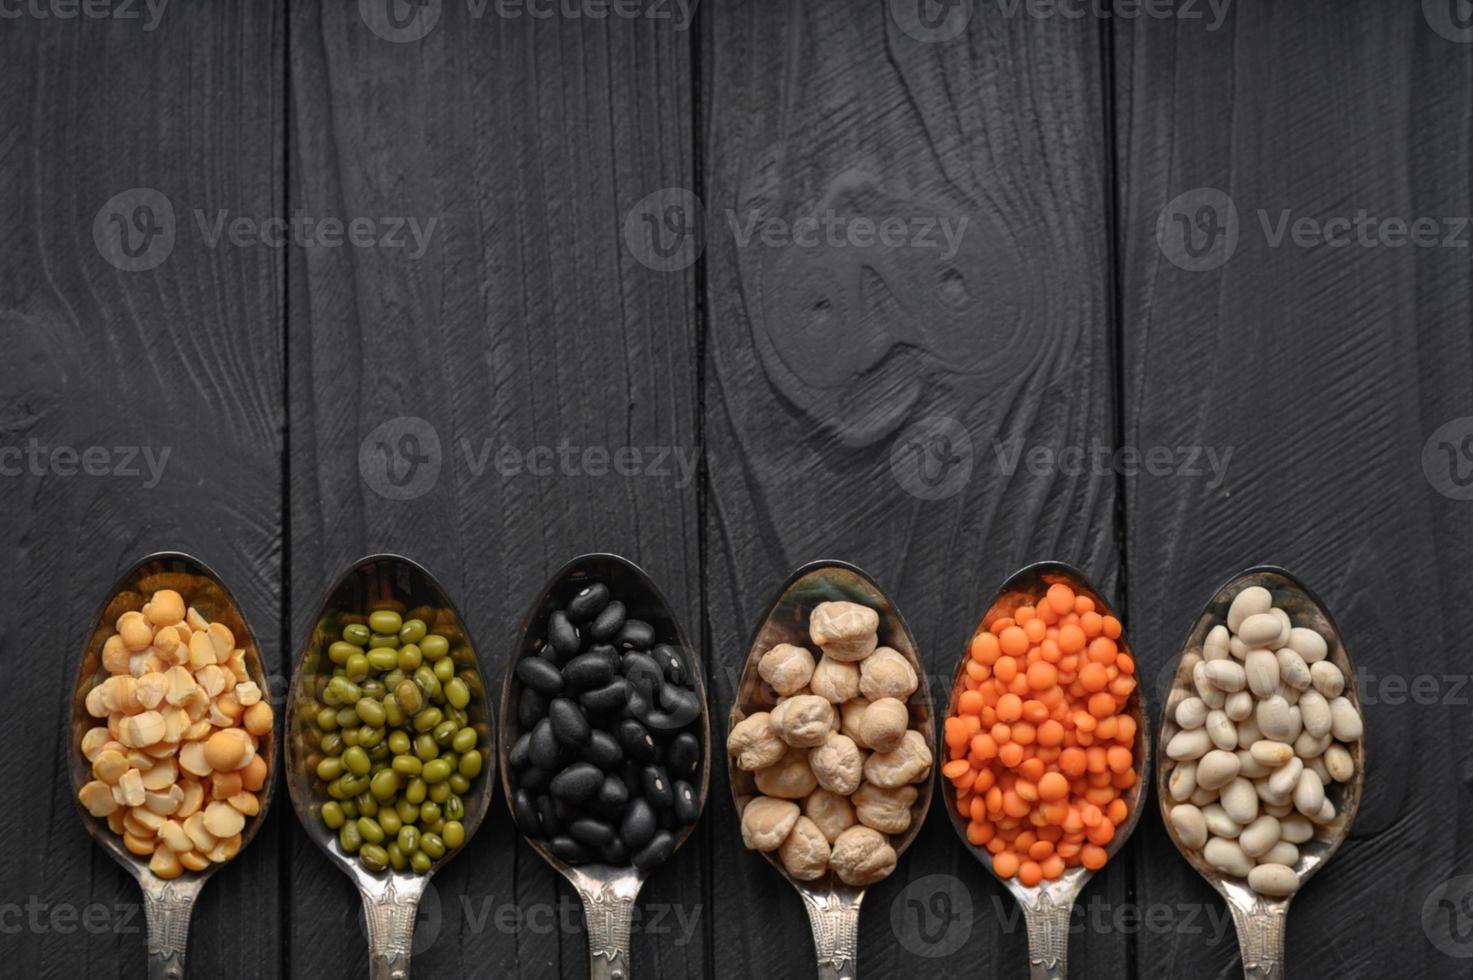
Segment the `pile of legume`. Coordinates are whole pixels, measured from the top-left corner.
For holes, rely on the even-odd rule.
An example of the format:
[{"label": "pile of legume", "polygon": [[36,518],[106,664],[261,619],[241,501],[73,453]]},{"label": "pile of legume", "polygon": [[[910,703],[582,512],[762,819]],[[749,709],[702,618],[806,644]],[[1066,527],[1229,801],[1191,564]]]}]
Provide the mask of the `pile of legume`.
[{"label": "pile of legume", "polygon": [[337,833],[339,846],[371,871],[411,869],[422,875],[434,862],[465,843],[465,797],[485,765],[485,736],[473,725],[467,709],[482,690],[472,649],[428,628],[436,613],[427,607],[409,611],[408,618],[397,608],[377,608],[364,619],[351,616],[325,652],[333,670],[317,678],[317,700],[307,707],[318,744],[308,760],[328,800],[321,805],[322,822]]},{"label": "pile of legume", "polygon": [[1200,652],[1188,653],[1195,694],[1177,703],[1172,718],[1180,729],[1169,738],[1165,753],[1172,805],[1168,814],[1179,841],[1221,872],[1243,878],[1257,892],[1275,897],[1291,894],[1299,887],[1300,845],[1316,837],[1338,814],[1328,789],[1355,776],[1353,744],[1362,738],[1364,724],[1354,702],[1344,695],[1345,675],[1328,657],[1328,643],[1317,630],[1294,623],[1266,589],[1254,585],[1237,594],[1223,622],[1212,627]]},{"label": "pile of legume", "polygon": [[551,854],[572,865],[594,862],[650,869],[671,857],[680,831],[697,820],[700,810],[699,787],[704,751],[700,736],[703,711],[684,652],[671,636],[660,636],[650,623],[628,617],[626,606],[601,582],[590,582],[564,605],[548,614],[544,637],[530,644],[515,667],[515,709],[521,733],[509,753],[514,815],[522,832],[541,841]]},{"label": "pile of legume", "polygon": [[944,726],[949,758],[942,771],[955,787],[957,811],[967,822],[967,840],[990,853],[994,872],[1030,887],[1060,877],[1067,867],[1101,868],[1107,860],[1107,847],[1130,812],[1122,794],[1139,780],[1133,747],[1138,725],[1125,708],[1136,685],[1134,658],[1120,645],[1121,625],[1114,616],[1098,612],[1092,599],[1056,582],[1035,605],[1024,605],[974,635],[953,710]]},{"label": "pile of legume", "polygon": [[816,880],[830,871],[848,885],[869,885],[890,875],[898,859],[890,837],[908,832],[919,793],[914,784],[928,780],[934,760],[926,734],[912,726],[908,702],[921,683],[912,665],[898,650],[878,645],[879,613],[854,602],[821,602],[808,616],[809,638],[820,652],[817,661],[807,646],[782,643],[763,653],[757,670],[778,697],[772,710],[752,712],[731,728],[726,746],[737,768],[753,772],[757,793],[741,810],[741,831],[747,848],[777,854],[787,872],[799,880]]},{"label": "pile of legume", "polygon": [[90,689],[84,703],[90,716],[108,721],[85,732],[80,749],[91,763],[94,779],[80,788],[79,799],[93,816],[105,819],[131,853],[150,857],[150,870],[166,880],[231,859],[239,851],[246,819],[260,813],[258,794],[268,777],[268,760],[256,752],[273,727],[273,712],[247,671],[244,652],[227,626],[210,622],[173,590],[161,589],[140,610],[123,613],[116,622],[116,633],[105,641],[100,661],[109,676]]}]

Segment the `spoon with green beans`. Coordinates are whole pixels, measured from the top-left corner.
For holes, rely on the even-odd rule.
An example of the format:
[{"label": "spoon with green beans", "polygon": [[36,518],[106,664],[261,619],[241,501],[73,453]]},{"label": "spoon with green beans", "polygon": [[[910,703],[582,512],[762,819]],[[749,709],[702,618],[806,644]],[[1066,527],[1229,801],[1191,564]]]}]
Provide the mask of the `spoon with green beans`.
[{"label": "spoon with green beans", "polygon": [[288,782],[294,807],[313,839],[356,883],[364,900],[372,978],[408,978],[416,908],[430,875],[462,848],[483,818],[492,790],[492,718],[472,643],[451,601],[427,570],[403,557],[376,554],[359,562],[341,578],[328,597],[300,656],[286,721]]}]

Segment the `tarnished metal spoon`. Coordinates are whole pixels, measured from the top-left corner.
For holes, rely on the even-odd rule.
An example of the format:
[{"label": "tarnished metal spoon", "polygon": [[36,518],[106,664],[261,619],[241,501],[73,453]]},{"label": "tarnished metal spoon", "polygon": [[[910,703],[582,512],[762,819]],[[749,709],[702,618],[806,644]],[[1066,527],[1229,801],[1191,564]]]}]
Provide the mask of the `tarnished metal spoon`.
[{"label": "tarnished metal spoon", "polygon": [[[1080,866],[1067,869],[1058,879],[1027,887],[1015,878],[998,878],[1018,901],[1024,913],[1028,937],[1031,980],[1061,980],[1066,976],[1070,919],[1077,896],[1095,872]],[[1063,562],[1045,561],[1026,566],[1005,581],[972,635],[988,629],[997,618],[1012,615],[1019,606],[1038,604],[1051,584],[1064,583],[1076,593],[1092,599],[1098,612],[1114,614],[1110,605],[1081,571]],[[1150,745],[1148,718],[1139,681],[1127,702],[1127,711],[1137,724],[1134,748],[1136,783],[1123,795],[1130,812],[1105,849],[1112,860],[1130,836],[1140,817],[1144,793],[1149,785]],[[938,773],[948,816],[964,844],[992,872],[991,856],[967,842],[966,824],[955,807],[955,787]],[[971,653],[964,649],[954,678],[948,716],[955,711],[962,676]],[[1124,632],[1117,644],[1128,652],[1131,648]]]},{"label": "tarnished metal spoon", "polygon": [[[700,718],[695,722],[702,749],[698,795],[698,808],[703,812],[708,792],[710,760],[710,724],[701,661],[661,590],[639,566],[618,555],[594,552],[574,558],[554,573],[523,620],[506,674],[501,699],[500,769],[505,799],[515,822],[516,814],[508,753],[522,735],[517,707],[522,688],[514,673],[522,656],[540,645],[551,611],[565,604],[586,585],[597,581],[608,587],[613,598],[625,605],[628,617],[650,623],[658,640],[678,646],[700,705]],[[630,936],[636,897],[651,871],[598,863],[570,865],[553,854],[522,827],[526,843],[573,885],[583,904],[589,949],[591,980],[627,980],[631,970]],[[695,828],[694,822],[677,835],[673,849],[678,850]]]},{"label": "tarnished metal spoon", "polygon": [[[109,676],[101,661],[103,644],[116,632],[115,625],[122,613],[140,610],[156,590],[171,589],[182,595],[186,608],[195,607],[207,620],[225,625],[234,636],[238,647],[244,650],[248,673],[263,693],[270,690],[253,634],[233,597],[213,571],[195,557],[177,552],[160,552],[142,558],[119,577],[95,618],[78,672],[69,727],[72,750],[68,759],[74,802],[82,785],[94,778],[80,747],[85,731],[101,723],[89,715],[84,705],[87,693]],[[150,869],[148,859],[131,853],[104,820],[92,816],[78,801],[77,806],[85,827],[95,840],[138,881],[143,893],[148,936],[148,974],[151,980],[178,980],[183,977],[188,928],[193,905],[206,880],[224,865],[213,863],[202,872],[185,871],[172,881],[159,878]],[[258,794],[259,812],[247,820],[241,835],[241,851],[249,844],[266,819],[276,772],[274,731],[263,738],[258,754],[267,761],[268,774]]]},{"label": "tarnished metal spoon", "polygon": [[359,560],[338,579],[326,596],[298,655],[287,706],[285,754],[288,788],[295,811],[310,838],[351,878],[361,894],[369,951],[370,980],[403,980],[408,977],[417,907],[431,876],[468,844],[482,822],[493,793],[494,772],[486,768],[463,797],[465,844],[439,858],[425,875],[390,868],[375,873],[341,848],[336,835],[322,822],[321,807],[329,798],[315,772],[320,757],[312,718],[318,693],[333,671],[326,650],[348,623],[364,622],[371,611],[390,608],[409,618],[422,618],[431,633],[448,638],[452,656],[461,666],[474,666],[482,683],[470,684],[469,723],[479,734],[486,758],[494,758],[494,721],[474,643],[457,608],[439,583],[421,564],[394,554],[375,554]]},{"label": "tarnished metal spoon", "polygon": [[[1202,658],[1203,641],[1214,625],[1225,624],[1228,608],[1240,592],[1252,586],[1261,586],[1272,594],[1274,606],[1286,610],[1295,626],[1315,629],[1327,641],[1327,660],[1339,667],[1345,678],[1344,696],[1361,712],[1354,669],[1339,630],[1324,603],[1286,569],[1261,564],[1241,572],[1221,588],[1205,606],[1182,648],[1164,708],[1159,736],[1161,763],[1157,776],[1158,797],[1168,834],[1187,860],[1225,899],[1234,918],[1246,980],[1278,980],[1284,976],[1284,950],[1287,910],[1293,896],[1277,898],[1256,894],[1244,879],[1225,874],[1207,863],[1201,852],[1184,846],[1168,816],[1172,805],[1168,784],[1177,764],[1165,756],[1165,747],[1180,730],[1174,716],[1180,701],[1195,695],[1191,671]],[[1315,837],[1299,846],[1301,856],[1294,869],[1302,887],[1330,858],[1346,838],[1359,807],[1364,783],[1364,737],[1349,746],[1356,773],[1348,783],[1333,783],[1326,787],[1327,797],[1335,804],[1336,819],[1318,828]]]},{"label": "tarnished metal spoon", "polygon": [[[847,601],[870,607],[879,613],[878,641],[903,655],[922,682],[908,700],[911,728],[922,732],[938,765],[934,731],[934,712],[929,687],[913,636],[892,600],[868,574],[852,564],[833,560],[812,562],[797,569],[779,590],[754,631],[728,723],[728,731],[750,714],[771,709],[779,699],[757,670],[762,655],[781,642],[811,649],[809,614],[820,602]],[[865,888],[844,884],[832,871],[810,882],[791,877],[776,853],[762,852],[762,856],[798,891],[810,919],[820,980],[852,980],[857,974],[858,921]],[[914,787],[918,790],[908,831],[890,838],[898,858],[903,855],[921,829],[932,798],[932,781],[929,777]],[[739,814],[757,793],[754,773],[742,770],[733,764],[728,767],[732,794]]]}]

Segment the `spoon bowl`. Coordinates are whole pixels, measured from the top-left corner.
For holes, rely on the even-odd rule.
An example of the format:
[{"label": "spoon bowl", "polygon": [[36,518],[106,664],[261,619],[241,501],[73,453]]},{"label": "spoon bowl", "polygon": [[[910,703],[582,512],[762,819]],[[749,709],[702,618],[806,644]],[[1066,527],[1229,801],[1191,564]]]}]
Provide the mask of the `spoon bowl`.
[{"label": "spoon bowl", "polygon": [[[1165,756],[1165,747],[1181,729],[1174,718],[1178,704],[1196,694],[1192,678],[1193,667],[1202,660],[1203,644],[1210,629],[1225,621],[1228,608],[1240,592],[1255,585],[1269,590],[1275,606],[1288,612],[1294,626],[1312,627],[1327,641],[1327,660],[1339,668],[1346,679],[1344,694],[1362,715],[1354,669],[1340,632],[1323,601],[1288,570],[1266,564],[1244,570],[1220,588],[1203,609],[1183,645],[1164,708],[1159,736],[1162,764],[1157,774],[1159,804],[1168,834],[1187,861],[1226,900],[1236,923],[1246,979],[1282,978],[1284,969],[1284,943],[1287,911],[1293,895],[1281,898],[1259,895],[1248,886],[1246,879],[1223,873],[1206,862],[1201,851],[1184,845],[1168,815],[1173,803],[1168,783],[1178,764]],[[1336,818],[1317,827],[1315,836],[1300,846],[1300,858],[1294,868],[1301,887],[1333,856],[1347,836],[1360,804],[1364,781],[1364,736],[1348,746],[1356,771],[1350,782],[1329,784],[1325,794],[1335,804]]]},{"label": "spoon bowl", "polygon": [[[1015,878],[1004,878],[993,871],[990,856],[967,840],[967,822],[961,818],[956,805],[956,791],[951,781],[942,776],[938,773],[949,819],[962,842],[1014,896],[1023,910],[1029,943],[1030,975],[1035,980],[1061,980],[1067,974],[1067,953],[1070,918],[1077,896],[1095,872],[1082,866],[1067,868],[1059,878],[1028,887]],[[1077,594],[1091,598],[1098,612],[1115,614],[1110,605],[1081,571],[1063,562],[1048,561],[1031,564],[1014,573],[1000,589],[972,635],[988,630],[997,618],[1011,616],[1021,606],[1038,604],[1051,584],[1064,583]],[[1125,707],[1137,725],[1133,750],[1137,782],[1122,795],[1130,811],[1105,849],[1108,859],[1113,859],[1131,835],[1139,819],[1149,778],[1151,740],[1140,678]],[[953,679],[947,717],[955,712],[969,653],[964,651]],[[1132,649],[1123,630],[1118,645],[1128,652]]]},{"label": "spoon bowl", "polygon": [[472,696],[466,708],[470,725],[478,732],[485,757],[493,760],[494,721],[474,643],[457,609],[437,580],[420,564],[394,554],[375,554],[362,559],[342,574],[327,595],[301,649],[293,675],[285,722],[287,783],[293,806],[309,838],[356,884],[362,898],[369,950],[369,972],[371,980],[403,980],[408,977],[417,906],[431,877],[468,844],[484,818],[493,793],[494,771],[483,770],[463,797],[465,842],[460,848],[450,849],[423,874],[388,867],[375,873],[341,848],[336,834],[323,823],[320,809],[329,800],[315,771],[320,755],[312,718],[321,686],[331,677],[333,665],[325,652],[347,624],[364,622],[369,611],[388,608],[424,620],[431,634],[445,635],[451,646],[450,656],[460,664],[473,666],[481,683],[467,685]]},{"label": "spoon bowl", "polygon": [[[143,893],[148,932],[148,969],[151,980],[183,978],[188,927],[193,905],[207,879],[224,865],[215,863],[198,872],[188,871],[169,881],[152,873],[147,858],[131,853],[104,820],[93,816],[78,802],[77,793],[92,778],[90,766],[80,748],[85,732],[99,723],[87,713],[84,702],[89,691],[109,676],[102,664],[102,645],[116,632],[114,625],[122,613],[140,610],[157,589],[173,589],[183,597],[186,608],[197,608],[208,620],[226,625],[245,654],[246,671],[262,692],[270,693],[254,635],[231,594],[212,570],[198,559],[180,552],[160,552],[143,557],[120,576],[96,616],[77,674],[69,726],[71,748],[68,764],[74,800],[86,830],[108,854],[137,880]],[[267,775],[258,794],[259,813],[247,819],[241,834],[241,851],[249,844],[266,819],[276,772],[274,730],[262,737],[258,754],[267,761]]]},{"label": "spoon bowl", "polygon": [[[781,587],[754,631],[730,715],[728,731],[752,713],[768,710],[778,702],[777,694],[760,676],[757,666],[763,654],[782,642],[806,648],[811,644],[808,619],[813,608],[825,601],[850,601],[874,609],[879,615],[879,642],[900,652],[921,682],[907,702],[911,728],[921,732],[936,760],[933,703],[914,639],[897,607],[870,576],[854,565],[831,560],[808,563],[797,569]],[[855,977],[857,965],[857,927],[865,887],[844,884],[832,870],[812,881],[798,880],[788,872],[775,852],[759,852],[799,893],[811,922],[821,980]],[[898,859],[919,834],[931,801],[932,779],[914,785],[919,794],[912,805],[910,829],[890,839]],[[757,793],[754,774],[732,765],[728,766],[731,792],[739,814]]]},{"label": "spoon bowl", "polygon": [[[523,734],[517,709],[523,687],[516,676],[516,664],[543,636],[550,615],[590,583],[602,583],[626,609],[629,618],[643,621],[654,627],[655,635],[678,648],[700,705],[699,734],[702,751],[697,799],[698,812],[703,811],[708,793],[710,761],[710,733],[709,714],[701,662],[667,599],[651,578],[636,564],[616,554],[592,553],[573,558],[553,574],[522,623],[503,684],[501,701],[500,770],[505,799],[516,823],[510,751]],[[636,897],[652,870],[604,863],[569,864],[551,852],[540,840],[519,827],[531,848],[571,884],[582,900],[587,928],[592,980],[626,980],[631,973],[630,935]],[[676,835],[673,852],[681,847],[696,827],[695,821]]]}]

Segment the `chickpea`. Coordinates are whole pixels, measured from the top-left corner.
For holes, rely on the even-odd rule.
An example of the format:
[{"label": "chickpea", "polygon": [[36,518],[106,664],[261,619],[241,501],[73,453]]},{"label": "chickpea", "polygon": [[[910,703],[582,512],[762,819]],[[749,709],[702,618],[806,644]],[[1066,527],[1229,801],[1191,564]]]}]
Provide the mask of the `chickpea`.
[{"label": "chickpea", "polygon": [[772,851],[778,849],[791,831],[801,814],[798,805],[789,800],[760,796],[749,801],[743,809],[741,817],[741,831],[744,842],[748,848],[761,851]]}]

